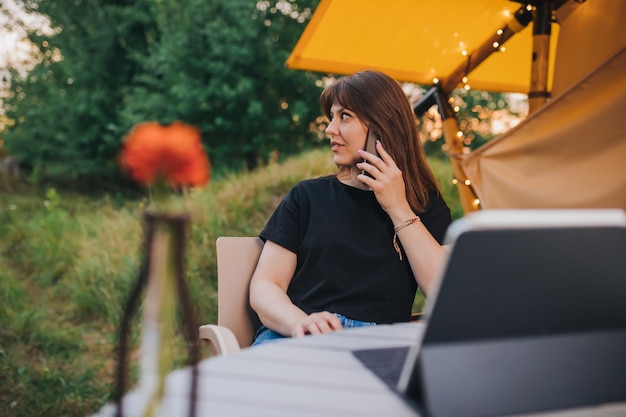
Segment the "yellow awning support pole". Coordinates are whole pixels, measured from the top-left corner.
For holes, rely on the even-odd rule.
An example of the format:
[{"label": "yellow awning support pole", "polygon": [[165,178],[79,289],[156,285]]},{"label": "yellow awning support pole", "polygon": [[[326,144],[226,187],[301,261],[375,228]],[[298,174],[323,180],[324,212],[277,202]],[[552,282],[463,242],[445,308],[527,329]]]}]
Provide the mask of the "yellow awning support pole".
[{"label": "yellow awning support pole", "polygon": [[448,100],[448,94],[443,92],[440,85],[434,85],[413,108],[416,115],[420,115],[433,105],[437,104],[442,120],[443,134],[454,175],[454,179],[458,190],[461,204],[465,213],[471,212],[479,209],[479,201],[463,169],[461,163],[464,152],[463,139],[463,134],[459,129],[457,120],[454,112]]},{"label": "yellow awning support pole", "polygon": [[465,62],[452,71],[449,76],[433,87],[413,108],[418,117],[436,102],[442,119],[443,129],[443,136],[448,149],[448,153],[453,170],[461,204],[465,214],[480,209],[480,202],[461,164],[464,153],[463,136],[458,124],[455,114],[448,101],[449,93],[461,83],[466,76],[495,51],[499,51],[503,44],[515,34],[528,25],[532,18],[532,7],[521,7],[514,14],[510,20],[478,48],[467,56]]},{"label": "yellow awning support pole", "polygon": [[448,153],[453,171],[456,184],[464,213],[468,213],[479,209],[480,203],[461,164],[463,153],[463,149],[458,138],[459,132],[457,122],[455,118],[443,119],[443,134],[448,146]]},{"label": "yellow awning support pole", "polygon": [[529,110],[529,114],[531,114],[544,105],[550,97],[548,89],[548,79],[551,27],[553,10],[551,1],[542,2],[534,9],[533,16],[533,47],[531,73],[530,90],[528,94]]},{"label": "yellow awning support pole", "polygon": [[442,119],[443,137],[447,146],[447,152],[453,169],[454,177],[464,213],[468,213],[479,209],[479,202],[477,197],[461,164],[463,153],[463,135],[459,128],[458,123],[453,109],[448,101],[448,94],[442,91],[440,85],[434,85],[414,107],[414,111],[417,116],[422,114],[433,105],[437,104],[439,113]]}]

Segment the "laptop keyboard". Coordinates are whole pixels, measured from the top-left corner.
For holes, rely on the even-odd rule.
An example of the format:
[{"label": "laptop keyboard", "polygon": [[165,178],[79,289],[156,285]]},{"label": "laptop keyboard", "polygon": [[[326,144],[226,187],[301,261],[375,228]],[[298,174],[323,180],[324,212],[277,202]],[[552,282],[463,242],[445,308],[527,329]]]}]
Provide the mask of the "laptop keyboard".
[{"label": "laptop keyboard", "polygon": [[410,347],[404,346],[402,347],[384,348],[360,350],[352,351],[352,354],[380,379],[390,387],[395,390]]}]

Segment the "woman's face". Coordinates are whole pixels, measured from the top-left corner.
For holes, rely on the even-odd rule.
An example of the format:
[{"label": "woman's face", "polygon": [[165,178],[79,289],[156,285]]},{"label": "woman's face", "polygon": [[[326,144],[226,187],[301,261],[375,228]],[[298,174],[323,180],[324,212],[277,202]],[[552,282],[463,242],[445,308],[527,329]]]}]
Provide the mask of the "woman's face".
[{"label": "woman's face", "polygon": [[330,110],[330,122],[326,130],[327,135],[329,136],[335,164],[339,166],[351,166],[362,160],[358,153],[358,149],[363,149],[365,144],[367,133],[367,127],[355,113],[348,109],[343,108],[340,104],[333,104]]}]

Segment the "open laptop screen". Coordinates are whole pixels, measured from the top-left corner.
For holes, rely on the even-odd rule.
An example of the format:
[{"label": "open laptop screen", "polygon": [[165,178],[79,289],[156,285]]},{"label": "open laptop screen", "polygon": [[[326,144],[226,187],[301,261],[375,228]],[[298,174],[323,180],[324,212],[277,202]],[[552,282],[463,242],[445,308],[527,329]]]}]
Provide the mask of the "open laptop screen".
[{"label": "open laptop screen", "polygon": [[436,343],[500,338],[523,337],[596,330],[626,329],[626,228],[596,226],[581,228],[570,228],[490,230],[469,231],[458,237],[435,304],[430,312],[423,343]]},{"label": "open laptop screen", "polygon": [[[626,343],[626,216],[622,210],[504,210],[480,212],[453,223],[447,238],[452,247],[438,287],[429,298],[426,311],[427,323],[420,345],[408,354],[398,386],[399,391],[423,406],[433,416],[498,415],[625,399],[626,359],[621,352]],[[587,351],[596,351],[600,357],[589,357]]]}]

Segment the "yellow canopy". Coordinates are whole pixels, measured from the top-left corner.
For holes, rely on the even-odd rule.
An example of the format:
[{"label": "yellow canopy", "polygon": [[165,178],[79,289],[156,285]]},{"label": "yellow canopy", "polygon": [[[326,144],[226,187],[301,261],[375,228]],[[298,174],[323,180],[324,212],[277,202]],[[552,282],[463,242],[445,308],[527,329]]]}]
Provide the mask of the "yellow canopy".
[{"label": "yellow canopy", "polygon": [[[549,46],[547,90],[551,92],[551,99],[515,128],[460,159],[451,158],[464,209],[471,210],[478,208],[473,196],[479,197],[481,206],[486,208],[615,207],[626,209],[626,131],[622,114],[626,104],[626,31],[622,28],[626,17],[626,0],[567,0],[553,2],[559,5],[549,42],[532,35],[533,23],[513,33],[504,44],[506,51],[489,51],[489,43],[498,29],[512,27],[512,15],[522,7],[519,2],[508,0],[395,0],[384,2],[376,0],[322,0],[286,63],[289,68],[339,74],[350,74],[363,69],[373,69],[385,72],[398,80],[430,85],[436,77],[450,90],[458,80],[459,69],[470,68],[482,52],[487,58],[470,72],[466,83],[477,90],[531,93],[532,70],[537,63],[530,60],[540,41],[542,53]],[[452,118],[444,121],[444,130],[455,146],[456,121]]]},{"label": "yellow canopy", "polygon": [[[516,11],[522,7],[520,3],[509,0],[395,0],[383,2],[379,0],[321,0],[313,16],[286,63],[288,68],[340,74],[350,74],[363,69],[381,70],[399,81],[413,82],[430,86],[435,78],[444,79],[458,67],[467,64],[468,56],[510,21]],[[468,76],[467,85],[479,90],[528,93],[531,76],[531,63],[533,47],[532,22],[503,44],[495,47],[495,51]],[[559,27],[553,23],[550,47],[551,51],[550,68],[552,67]],[[548,88],[552,85],[549,77]]]}]

